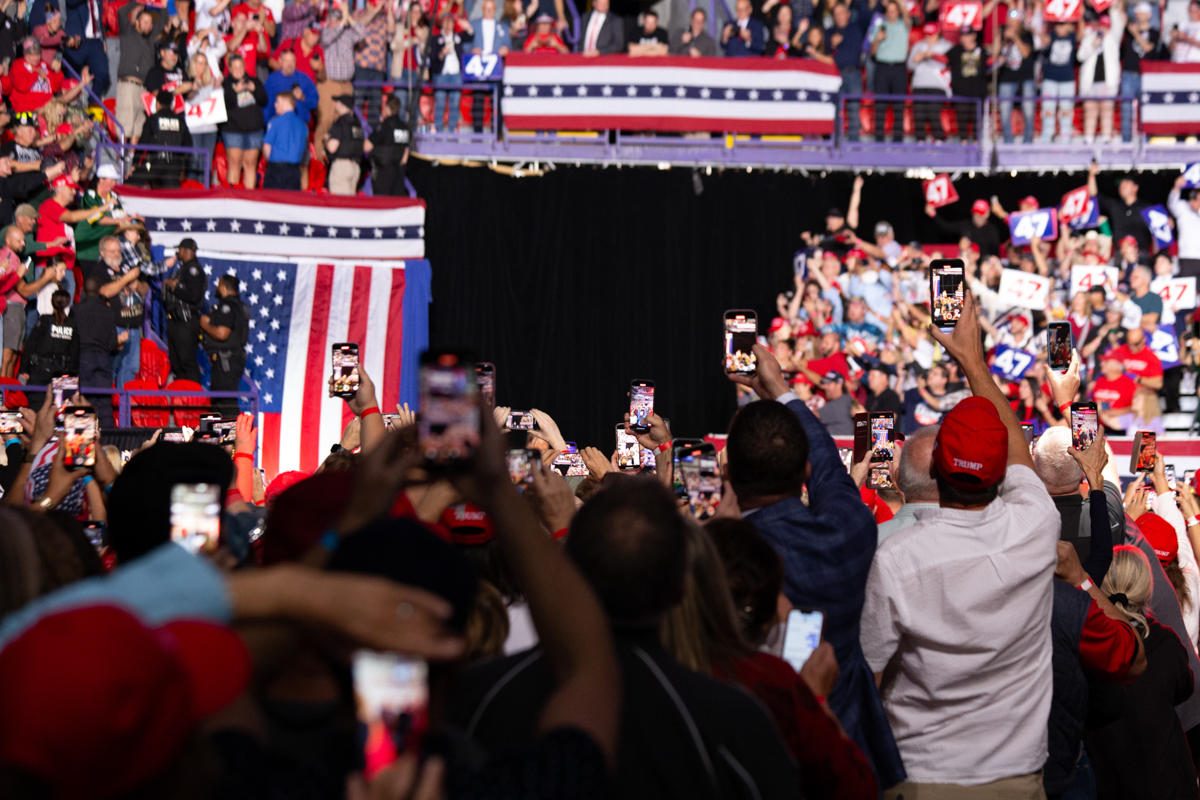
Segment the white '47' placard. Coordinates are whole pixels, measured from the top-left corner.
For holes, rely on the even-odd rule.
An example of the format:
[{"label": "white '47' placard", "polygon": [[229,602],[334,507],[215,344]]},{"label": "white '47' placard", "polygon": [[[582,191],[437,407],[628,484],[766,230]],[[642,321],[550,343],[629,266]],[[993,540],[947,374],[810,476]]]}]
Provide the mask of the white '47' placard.
[{"label": "white '47' placard", "polygon": [[999,304],[1040,310],[1045,308],[1049,292],[1052,286],[1052,278],[1013,269],[1005,269],[1002,273],[998,294]]}]

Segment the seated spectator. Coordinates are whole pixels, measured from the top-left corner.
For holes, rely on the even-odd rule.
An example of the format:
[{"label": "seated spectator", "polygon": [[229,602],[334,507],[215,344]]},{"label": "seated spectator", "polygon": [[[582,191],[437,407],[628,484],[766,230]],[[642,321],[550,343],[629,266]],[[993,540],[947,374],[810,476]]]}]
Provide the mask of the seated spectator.
[{"label": "seated spectator", "polygon": [[593,0],[591,11],[584,17],[582,29],[583,35],[576,45],[578,51],[587,56],[607,55],[625,52],[625,30],[624,21],[617,15],[610,13],[610,0]]},{"label": "seated spectator", "polygon": [[[722,796],[795,797],[800,779],[774,724],[760,705],[739,689],[680,666],[658,643],[658,627],[662,618],[682,597],[687,566],[686,526],[661,482],[631,477],[598,492],[572,519],[565,551],[599,597],[612,625],[622,680],[621,747],[614,775],[614,796],[626,798]],[[492,753],[504,753],[525,746],[534,735],[537,713],[556,685],[547,659],[539,649],[473,666],[459,677],[449,701],[448,718]]]},{"label": "seated spectator", "polygon": [[[1189,796],[1197,780],[1193,760],[1175,709],[1194,693],[1194,677],[1188,665],[1187,646],[1170,630],[1146,612],[1152,594],[1165,588],[1153,584],[1147,557],[1137,548],[1122,545],[1114,550],[1113,562],[1103,582],[1101,591],[1114,600],[1114,605],[1138,631],[1145,647],[1147,666],[1144,673],[1126,687],[1123,711],[1118,720],[1094,730],[1085,730],[1083,739],[1100,797],[1150,798],[1154,797]],[[1147,771],[1141,758],[1152,757],[1155,768]]]},{"label": "seated spectator", "polygon": [[7,159],[12,173],[36,172],[41,169],[42,156],[41,149],[37,146],[38,134],[38,118],[35,112],[23,112],[17,114],[15,124],[12,130],[13,138],[0,145],[0,158]]},{"label": "seated spectator", "polygon": [[[825,614],[824,637],[835,648],[841,675],[827,701],[849,736],[865,753],[882,788],[901,782],[906,775],[875,685],[858,643],[862,599],[877,536],[875,521],[841,461],[834,442],[816,416],[788,387],[774,357],[761,345],[754,346],[759,370],[754,377],[730,376],[731,381],[749,386],[764,402],[749,403],[731,421],[726,448],[726,475],[740,508],[783,559],[785,572],[784,593],[795,608],[820,608]],[[808,505],[800,498],[807,487]]]},{"label": "seated spectator", "polygon": [[[1046,749],[1046,729],[1041,722],[1049,711],[1052,689],[1049,621],[1059,525],[1052,502],[1035,474],[1025,438],[1009,404],[992,379],[981,348],[975,298],[967,292],[961,319],[951,335],[929,330],[963,369],[975,396],[963,401],[942,419],[932,454],[940,508],[919,509],[912,527],[884,541],[871,565],[862,620],[862,650],[879,684],[890,661],[896,659],[882,692],[909,781],[891,790],[888,797],[919,793],[925,784],[976,786],[1039,797]],[[948,624],[939,609],[969,607],[973,612]],[[1001,720],[992,713],[1000,702],[1008,709]],[[1000,560],[1007,568],[999,571],[992,566]]]},{"label": "seated spectator", "polygon": [[667,55],[669,48],[669,37],[665,29],[659,28],[658,23],[658,14],[652,9],[647,9],[643,14],[642,26],[635,41],[628,42],[628,54],[635,56],[658,56]]},{"label": "seated spectator", "polygon": [[524,47],[524,53],[568,53],[568,49],[559,36],[553,29],[554,23],[554,18],[547,14],[542,14],[535,21],[534,31],[527,37]]},{"label": "seated spectator", "polygon": [[762,22],[752,17],[752,7],[749,0],[737,0],[735,8],[735,21],[726,24],[722,32],[721,42],[725,50],[725,57],[736,57],[759,56],[765,52],[766,42],[766,32]]},{"label": "seated spectator", "polygon": [[229,120],[224,125],[222,135],[227,155],[227,180],[230,186],[241,185],[248,189],[254,189],[257,178],[257,165],[264,134],[263,108],[267,103],[266,91],[261,82],[249,72],[243,58],[236,53],[227,59],[227,73],[224,80],[225,103]]},{"label": "seated spectator", "polygon": [[[279,69],[269,76],[264,85],[268,97],[273,98],[284,92],[292,93],[294,99],[294,113],[307,126],[319,100],[316,85],[308,75],[298,69],[296,54],[290,50],[284,50],[279,55]],[[268,125],[275,113],[275,103],[263,109],[264,120]]]},{"label": "seated spectator", "polygon": [[707,15],[704,9],[696,8],[689,17],[689,27],[682,31],[671,51],[673,55],[687,55],[693,57],[713,57],[717,55],[717,48],[716,43],[706,31]]},{"label": "seated spectator", "polygon": [[[296,113],[297,100],[293,92],[281,92],[276,94],[273,106],[274,115],[268,126],[262,149],[267,162],[262,188],[301,190],[300,167],[307,145],[307,126]],[[291,53],[285,53],[285,59],[290,57]]]}]

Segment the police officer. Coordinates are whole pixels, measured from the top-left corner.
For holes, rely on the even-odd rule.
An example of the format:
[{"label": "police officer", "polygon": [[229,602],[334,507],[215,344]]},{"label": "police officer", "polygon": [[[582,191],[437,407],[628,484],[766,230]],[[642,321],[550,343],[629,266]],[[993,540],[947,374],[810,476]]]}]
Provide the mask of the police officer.
[{"label": "police officer", "polygon": [[[217,299],[209,314],[200,317],[200,326],[204,335],[204,347],[211,364],[211,391],[237,391],[244,368],[246,358],[245,347],[248,341],[250,312],[241,301],[239,295],[239,282],[236,276],[223,274],[217,283]],[[214,400],[214,406],[223,417],[232,417],[238,414],[238,398],[219,398]]]},{"label": "police officer", "polygon": [[193,238],[184,238],[177,247],[177,254],[180,265],[178,272],[164,282],[164,304],[168,314],[167,334],[170,365],[176,379],[184,379],[200,383],[201,377],[197,356],[200,333],[200,311],[207,289],[207,278],[203,267],[196,258],[197,244]]},{"label": "police officer", "polygon": [[369,154],[372,165],[372,192],[378,196],[407,196],[405,177],[410,133],[405,121],[400,115],[400,100],[392,93],[383,103],[380,122],[364,145],[365,152]]},{"label": "police officer", "polygon": [[352,110],[354,102],[352,95],[340,95],[333,98],[336,117],[329,131],[325,149],[330,158],[330,166],[328,172],[328,187],[331,194],[351,196],[356,195],[361,169],[360,164],[363,156],[365,139],[363,130]]},{"label": "police officer", "polygon": [[[156,97],[157,110],[145,120],[140,144],[177,147],[192,147],[193,141],[184,115],[174,110],[175,95],[167,91],[159,91]],[[149,151],[142,154],[127,182],[149,188],[179,188],[182,170],[188,159],[179,153],[155,151]]]}]

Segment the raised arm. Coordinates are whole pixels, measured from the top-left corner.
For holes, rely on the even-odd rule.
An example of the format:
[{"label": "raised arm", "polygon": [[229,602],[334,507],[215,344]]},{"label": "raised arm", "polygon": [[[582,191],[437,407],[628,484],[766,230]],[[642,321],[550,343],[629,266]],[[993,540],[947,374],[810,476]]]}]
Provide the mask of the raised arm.
[{"label": "raised arm", "polygon": [[994,405],[1000,419],[1008,430],[1008,466],[1018,464],[1033,469],[1033,462],[1019,422],[1011,406],[991,376],[984,356],[977,308],[973,293],[966,291],[961,317],[951,334],[947,334],[932,325],[929,330],[931,336],[945,348],[960,366],[973,394],[988,400]]}]

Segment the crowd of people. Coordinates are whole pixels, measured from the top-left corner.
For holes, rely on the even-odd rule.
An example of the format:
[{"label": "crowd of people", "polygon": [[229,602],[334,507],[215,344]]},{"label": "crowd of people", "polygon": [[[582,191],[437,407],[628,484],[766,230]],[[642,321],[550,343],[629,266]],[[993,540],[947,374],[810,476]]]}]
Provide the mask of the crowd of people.
[{"label": "crowd of people", "polygon": [[[930,205],[925,212],[945,235],[946,245],[898,242],[888,221],[877,221],[868,240],[857,233],[864,178],[856,178],[847,210],[829,209],[825,231],[804,233],[806,248],[797,254],[794,287],[777,298],[777,315],[762,333],[798,393],[834,435],[851,435],[856,411],[892,411],[905,434],[936,423],[969,393],[960,367],[929,333],[930,263],[937,259],[962,258],[968,292],[978,298],[993,376],[1021,421],[1040,434],[1050,427],[1069,425],[1069,414],[1053,402],[1048,370],[1047,325],[1067,321],[1081,362],[1080,401],[1096,401],[1100,420],[1112,435],[1144,430],[1165,433],[1164,414],[1181,412],[1181,385],[1193,394],[1200,346],[1192,308],[1179,306],[1179,294],[1161,293],[1170,280],[1200,276],[1200,190],[1185,187],[1181,176],[1166,198],[1141,198],[1136,176],[1119,174],[1102,188],[1093,167],[1087,187],[1099,211],[1094,227],[1081,231],[1062,226],[1054,243],[1034,238],[1028,246],[1009,242],[1008,214],[997,200],[974,199],[969,220],[948,222]],[[1051,280],[1045,300],[1032,309],[1001,293],[1001,282],[1014,271],[1035,274]],[[1174,216],[1177,251],[1159,250],[1140,211],[1162,200]],[[1086,285],[1072,276],[1077,267],[1111,267],[1116,274]],[[1031,195],[1020,202],[1020,211],[1036,210],[1039,201]]]},{"label": "crowd of people", "polygon": [[[580,451],[588,473],[571,483],[550,466],[568,447],[551,415],[532,409],[533,431],[506,429],[518,415],[481,397],[470,457],[449,472],[428,463],[420,443],[422,407],[383,416],[373,378],[360,366],[356,391],[343,395],[349,426],[315,473],[286,472],[267,482],[255,465],[257,432],[251,415],[238,416],[230,443],[148,441],[130,454],[106,445],[90,464],[73,463],[52,394],[18,412],[18,430],[5,435],[0,489],[0,796],[127,798],[155,795],[346,798],[702,797],[823,798],[1161,798],[1199,795],[1200,697],[1194,693],[1200,618],[1200,505],[1189,482],[1169,483],[1161,454],[1124,493],[1102,427],[1087,447],[1073,447],[1069,428],[1050,425],[1032,447],[1021,424],[1027,417],[989,364],[1000,329],[986,277],[972,277],[953,330],[903,322],[877,329],[856,286],[892,291],[884,229],[846,274],[824,238],[814,264],[832,288],[808,295],[754,348],[755,372],[728,376],[750,399],[732,416],[718,461],[720,487],[701,511],[676,490],[674,433],[660,415],[626,416],[625,431],[654,461],[629,470],[594,447]],[[868,489],[869,456],[845,465],[828,412],[855,402],[841,368],[870,357],[867,407],[896,396],[886,355],[923,351],[935,357],[917,393],[938,418],[891,442],[893,489]],[[829,350],[844,336],[869,352],[829,354],[824,376],[797,355],[817,312],[844,300],[847,317],[814,330],[814,344]],[[1041,370],[1050,408],[1061,410],[1088,392],[1080,340],[1067,370]],[[822,622],[809,650],[795,662],[789,621],[816,613]],[[507,455],[534,452],[515,477]],[[58,290],[52,311],[57,326],[69,293]],[[900,320],[922,306],[893,298]],[[831,213],[830,237],[852,233]],[[62,398],[85,417],[87,398]]]}]

